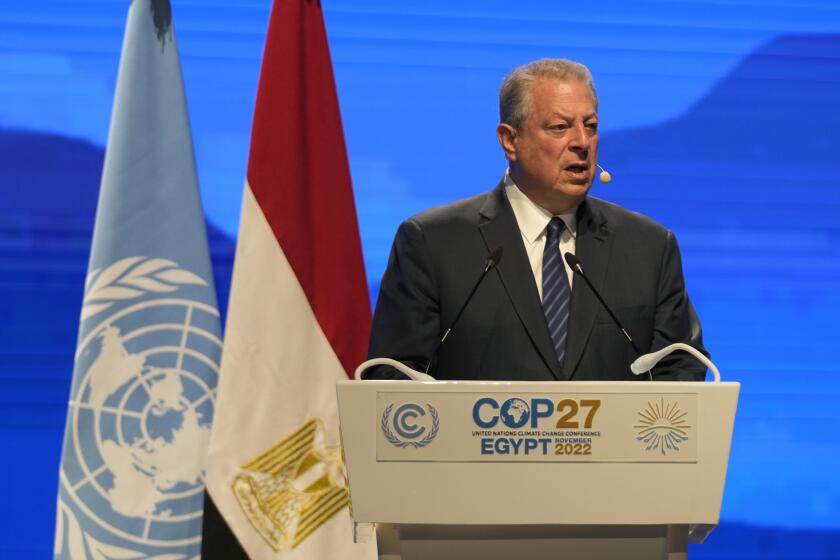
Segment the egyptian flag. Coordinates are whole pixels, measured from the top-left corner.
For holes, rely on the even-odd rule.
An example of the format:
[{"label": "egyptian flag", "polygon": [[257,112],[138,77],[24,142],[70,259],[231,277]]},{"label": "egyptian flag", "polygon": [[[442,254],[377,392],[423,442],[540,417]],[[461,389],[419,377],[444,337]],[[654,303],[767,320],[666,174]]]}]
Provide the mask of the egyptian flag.
[{"label": "egyptian flag", "polygon": [[340,453],[335,383],[348,377],[364,359],[371,320],[355,207],[330,57],[320,4],[316,1],[284,0],[273,3],[258,90],[224,345],[217,403],[209,451],[202,558],[369,559],[375,558],[375,545],[353,544],[348,506],[348,492]]}]

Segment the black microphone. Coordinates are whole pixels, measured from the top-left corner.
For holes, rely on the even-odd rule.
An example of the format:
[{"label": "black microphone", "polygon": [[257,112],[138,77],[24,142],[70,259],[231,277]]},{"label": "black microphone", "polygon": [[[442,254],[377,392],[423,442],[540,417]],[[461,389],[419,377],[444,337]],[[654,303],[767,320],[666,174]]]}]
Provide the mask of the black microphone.
[{"label": "black microphone", "polygon": [[502,257],[503,251],[503,247],[498,247],[491,252],[485,262],[484,269],[450,325],[445,331],[429,359],[424,373],[428,374],[434,361],[439,353],[441,347],[458,321],[480,285],[489,272],[499,263]]},{"label": "black microphone", "polygon": [[[584,280],[625,337],[631,345],[636,353],[637,358],[643,354],[642,353],[632,339],[630,335],[596,289],[584,272],[581,262],[574,254],[567,252],[564,255],[565,260],[572,270]],[[652,373],[648,372],[651,380],[652,380]]]}]

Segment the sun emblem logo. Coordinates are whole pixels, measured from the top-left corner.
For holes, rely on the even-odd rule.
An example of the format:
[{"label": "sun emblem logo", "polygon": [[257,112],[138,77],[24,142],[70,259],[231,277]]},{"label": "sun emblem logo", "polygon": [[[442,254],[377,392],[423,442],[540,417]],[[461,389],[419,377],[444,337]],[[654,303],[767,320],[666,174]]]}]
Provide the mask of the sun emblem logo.
[{"label": "sun emblem logo", "polygon": [[646,451],[652,451],[659,450],[663,456],[669,451],[679,451],[679,445],[688,440],[688,430],[692,427],[686,424],[685,416],[688,414],[680,409],[677,402],[665,403],[664,398],[658,403],[648,402],[646,408],[637,413],[639,417],[638,424],[633,427],[639,430],[637,440],[643,443]]}]

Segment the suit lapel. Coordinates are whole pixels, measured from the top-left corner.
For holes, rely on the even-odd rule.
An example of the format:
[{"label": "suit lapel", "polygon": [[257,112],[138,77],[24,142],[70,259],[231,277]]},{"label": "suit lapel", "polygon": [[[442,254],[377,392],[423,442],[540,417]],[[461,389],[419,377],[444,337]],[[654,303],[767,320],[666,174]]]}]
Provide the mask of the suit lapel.
[{"label": "suit lapel", "polygon": [[482,218],[478,225],[489,252],[498,247],[503,247],[503,256],[497,268],[499,275],[516,312],[543,360],[556,379],[563,379],[550,338],[535,281],[530,271],[530,266],[516,219],[504,193],[503,182],[497,188],[490,192],[480,212]]},{"label": "suit lapel", "polygon": [[[599,210],[597,202],[588,197],[579,209],[575,252],[580,261],[587,276],[599,292],[603,294],[607,269],[609,264],[612,245],[612,237],[610,228],[603,214]],[[593,328],[600,304],[596,297],[582,278],[576,277],[573,285],[569,336],[563,370],[564,379],[570,379],[576,371]]]}]

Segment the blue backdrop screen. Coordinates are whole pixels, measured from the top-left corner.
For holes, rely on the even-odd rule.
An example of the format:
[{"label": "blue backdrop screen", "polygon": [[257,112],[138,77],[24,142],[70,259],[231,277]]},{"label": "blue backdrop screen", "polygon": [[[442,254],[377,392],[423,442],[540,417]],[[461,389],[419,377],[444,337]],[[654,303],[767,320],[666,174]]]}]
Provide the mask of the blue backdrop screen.
[{"label": "blue backdrop screen", "polygon": [[[566,57],[586,63],[593,72],[601,101],[601,161],[615,176],[610,186],[595,185],[593,194],[649,215],[674,231],[680,242],[688,287],[703,323],[708,347],[726,379],[743,382],[720,528],[692,555],[703,558],[832,558],[840,538],[840,484],[835,472],[840,462],[840,371],[835,357],[840,335],[832,324],[840,314],[840,159],[840,5],[818,1],[719,1],[558,3],[544,2],[335,0],[324,4],[360,222],[370,291],[374,301],[397,224],[414,212],[493,188],[506,168],[495,134],[498,86],[509,68],[541,57]],[[126,12],[127,0],[1,2],[0,19],[0,326],[0,448],[7,507],[0,511],[0,557],[45,557],[52,547],[58,464],[82,291]],[[269,1],[172,0],[222,311],[226,303]]]}]

